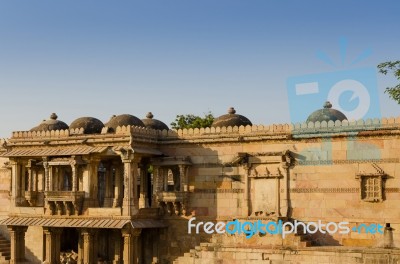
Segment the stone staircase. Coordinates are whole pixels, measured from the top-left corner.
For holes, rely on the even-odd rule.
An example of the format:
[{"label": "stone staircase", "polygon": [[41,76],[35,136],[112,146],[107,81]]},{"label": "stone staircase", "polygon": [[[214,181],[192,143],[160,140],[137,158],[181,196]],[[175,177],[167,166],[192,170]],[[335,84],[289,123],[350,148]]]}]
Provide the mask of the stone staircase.
[{"label": "stone staircase", "polygon": [[7,239],[0,235],[0,264],[8,264],[10,259],[11,249],[10,243]]},{"label": "stone staircase", "polygon": [[271,258],[270,254],[265,254],[265,251],[274,250],[291,250],[295,251],[319,245],[313,236],[305,233],[302,231],[296,234],[289,234],[283,239],[279,238],[276,234],[273,240],[271,236],[261,237],[252,240],[246,241],[246,238],[238,238],[234,236],[220,235],[213,235],[210,243],[202,243],[175,260],[172,264],[219,264],[225,263],[229,264],[244,263],[248,264],[265,263],[280,263],[278,262],[274,262]]}]

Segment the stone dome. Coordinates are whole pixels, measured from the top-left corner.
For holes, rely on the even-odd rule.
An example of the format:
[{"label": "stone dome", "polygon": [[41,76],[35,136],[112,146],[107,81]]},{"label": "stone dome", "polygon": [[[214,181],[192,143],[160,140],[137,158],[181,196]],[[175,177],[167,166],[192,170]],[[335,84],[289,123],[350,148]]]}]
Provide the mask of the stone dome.
[{"label": "stone dome", "polygon": [[241,115],[237,114],[236,115],[236,110],[232,107],[231,106],[228,110],[228,114],[223,115],[219,117],[214,120],[211,126],[214,127],[223,127],[232,126],[230,127],[237,126],[243,126],[252,125],[251,121],[247,118]]},{"label": "stone dome", "polygon": [[37,126],[31,129],[30,131],[45,131],[58,130],[62,130],[69,129],[68,125],[65,123],[59,120],[57,120],[58,116],[54,113],[53,112],[48,120],[44,120]]},{"label": "stone dome", "polygon": [[145,127],[144,123],[138,118],[132,115],[128,114],[123,114],[121,115],[113,115],[107,123],[105,123],[105,126],[111,128],[112,131],[115,131],[118,126],[136,126]]},{"label": "stone dome", "polygon": [[153,115],[150,111],[146,116],[146,118],[141,120],[144,124],[146,128],[149,128],[159,130],[167,130],[169,129],[167,125],[161,121],[156,119],[153,119],[154,116]]},{"label": "stone dome", "polygon": [[84,134],[99,134],[104,126],[104,124],[98,119],[91,117],[82,117],[73,121],[70,125],[70,129],[83,128],[84,130]]},{"label": "stone dome", "polygon": [[326,121],[326,122],[330,121],[330,120],[334,122],[338,120],[343,121],[343,120],[347,120],[347,117],[341,112],[337,110],[332,108],[332,104],[328,101],[323,105],[323,108],[315,111],[309,115],[307,119],[307,123],[309,122],[313,122],[320,121],[318,122]]}]

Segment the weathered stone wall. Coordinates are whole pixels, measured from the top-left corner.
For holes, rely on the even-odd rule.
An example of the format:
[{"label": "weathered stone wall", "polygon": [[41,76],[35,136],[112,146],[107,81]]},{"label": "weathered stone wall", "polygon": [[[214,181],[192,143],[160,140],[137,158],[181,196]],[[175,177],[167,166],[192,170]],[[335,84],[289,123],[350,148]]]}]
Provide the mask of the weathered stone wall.
[{"label": "weathered stone wall", "polygon": [[[255,142],[240,142],[192,144],[183,144],[173,148],[166,146],[162,151],[169,155],[189,156],[193,164],[189,170],[190,211],[192,215],[186,217],[175,226],[173,222],[171,230],[185,229],[179,237],[183,241],[200,241],[186,236],[187,228],[187,220],[194,215],[198,221],[211,220],[228,220],[244,217],[245,197],[245,184],[246,170],[242,165],[228,166],[223,165],[232,161],[240,152],[255,155],[265,152],[282,152],[289,149],[296,162],[289,168],[289,181],[288,186],[290,205],[289,217],[304,222],[321,220],[323,223],[348,221],[350,228],[365,224],[377,223],[384,226],[387,222],[394,229],[394,245],[400,245],[400,161],[400,139],[389,135],[367,135],[356,138],[350,137],[336,137],[327,139],[315,138],[307,138],[276,140],[263,140]],[[362,233],[354,232],[344,235],[337,234],[321,235],[319,243],[330,245],[383,247],[383,234],[367,234],[364,229]],[[386,175],[382,182],[383,200],[374,202],[362,200],[361,195],[362,188],[359,174],[376,174],[380,171]],[[259,179],[256,184],[249,180],[249,205],[255,207],[262,199],[271,200],[266,196],[256,196],[257,189],[267,189],[270,194],[275,186],[267,185],[268,180]],[[280,166],[271,160],[267,165],[255,165],[256,169],[274,171]],[[193,243],[182,243],[179,247],[179,252],[193,250]],[[265,238],[253,238],[248,245],[265,245]],[[279,239],[269,239],[267,244],[276,245],[284,243]],[[282,183],[279,191],[283,194]]]},{"label": "weathered stone wall", "polygon": [[273,264],[336,264],[340,263],[353,264],[365,263],[372,264],[384,264],[397,263],[400,259],[400,252],[391,250],[379,249],[372,249],[366,250],[354,248],[340,248],[336,247],[330,248],[329,247],[308,249],[268,249],[252,248],[230,247],[221,247],[214,243],[203,243],[173,262],[175,264],[207,264],[211,263],[226,264],[256,264],[260,263]]}]

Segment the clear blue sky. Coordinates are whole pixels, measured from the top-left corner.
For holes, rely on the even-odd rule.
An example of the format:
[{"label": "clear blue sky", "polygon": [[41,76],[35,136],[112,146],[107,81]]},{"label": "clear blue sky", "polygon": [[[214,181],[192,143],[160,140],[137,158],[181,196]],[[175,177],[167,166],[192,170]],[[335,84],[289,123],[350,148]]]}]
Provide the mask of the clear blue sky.
[{"label": "clear blue sky", "polygon": [[[367,47],[373,51],[372,55],[357,65],[350,66],[345,63],[342,69],[374,66],[383,61],[400,59],[399,11],[400,1],[238,1],[234,0],[108,1],[101,0],[91,1],[12,0],[0,2],[0,137],[8,137],[13,130],[28,130],[55,111],[67,124],[81,116],[94,116],[105,122],[114,114],[130,113],[142,119],[148,111],[153,111],[154,116],[168,124],[179,114],[191,113],[200,115],[211,110],[216,116],[225,114],[229,106],[234,106],[238,113],[245,115],[256,124],[265,124],[290,122],[286,82],[288,77],[339,70],[318,59],[315,55],[317,51],[324,51],[336,60],[340,59],[338,40],[342,37],[348,38],[348,62],[354,59]],[[377,75],[382,116],[397,116],[400,108],[383,93],[386,86],[395,84],[395,78]]]}]

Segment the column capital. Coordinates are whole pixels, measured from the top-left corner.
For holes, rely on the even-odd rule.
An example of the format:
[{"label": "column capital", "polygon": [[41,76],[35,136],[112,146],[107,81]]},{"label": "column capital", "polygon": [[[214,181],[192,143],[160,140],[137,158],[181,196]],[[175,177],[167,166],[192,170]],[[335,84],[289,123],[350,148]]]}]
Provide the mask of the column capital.
[{"label": "column capital", "polygon": [[140,162],[142,157],[137,154],[134,153],[132,149],[120,149],[119,151],[121,159],[123,163],[129,163],[133,162],[138,163]]},{"label": "column capital", "polygon": [[26,232],[28,228],[27,226],[7,226],[7,229],[11,232]]},{"label": "column capital", "polygon": [[35,162],[37,161],[33,159],[29,159],[27,165],[24,167],[28,168],[32,168],[35,167]]},{"label": "column capital", "polygon": [[179,164],[178,166],[180,170],[185,169],[189,166],[186,164]]},{"label": "column capital", "polygon": [[18,159],[16,158],[9,158],[9,164],[12,165],[16,165],[18,163]]},{"label": "column capital", "polygon": [[49,161],[48,157],[44,157],[42,158],[43,160],[43,164],[44,168],[49,168]]}]

